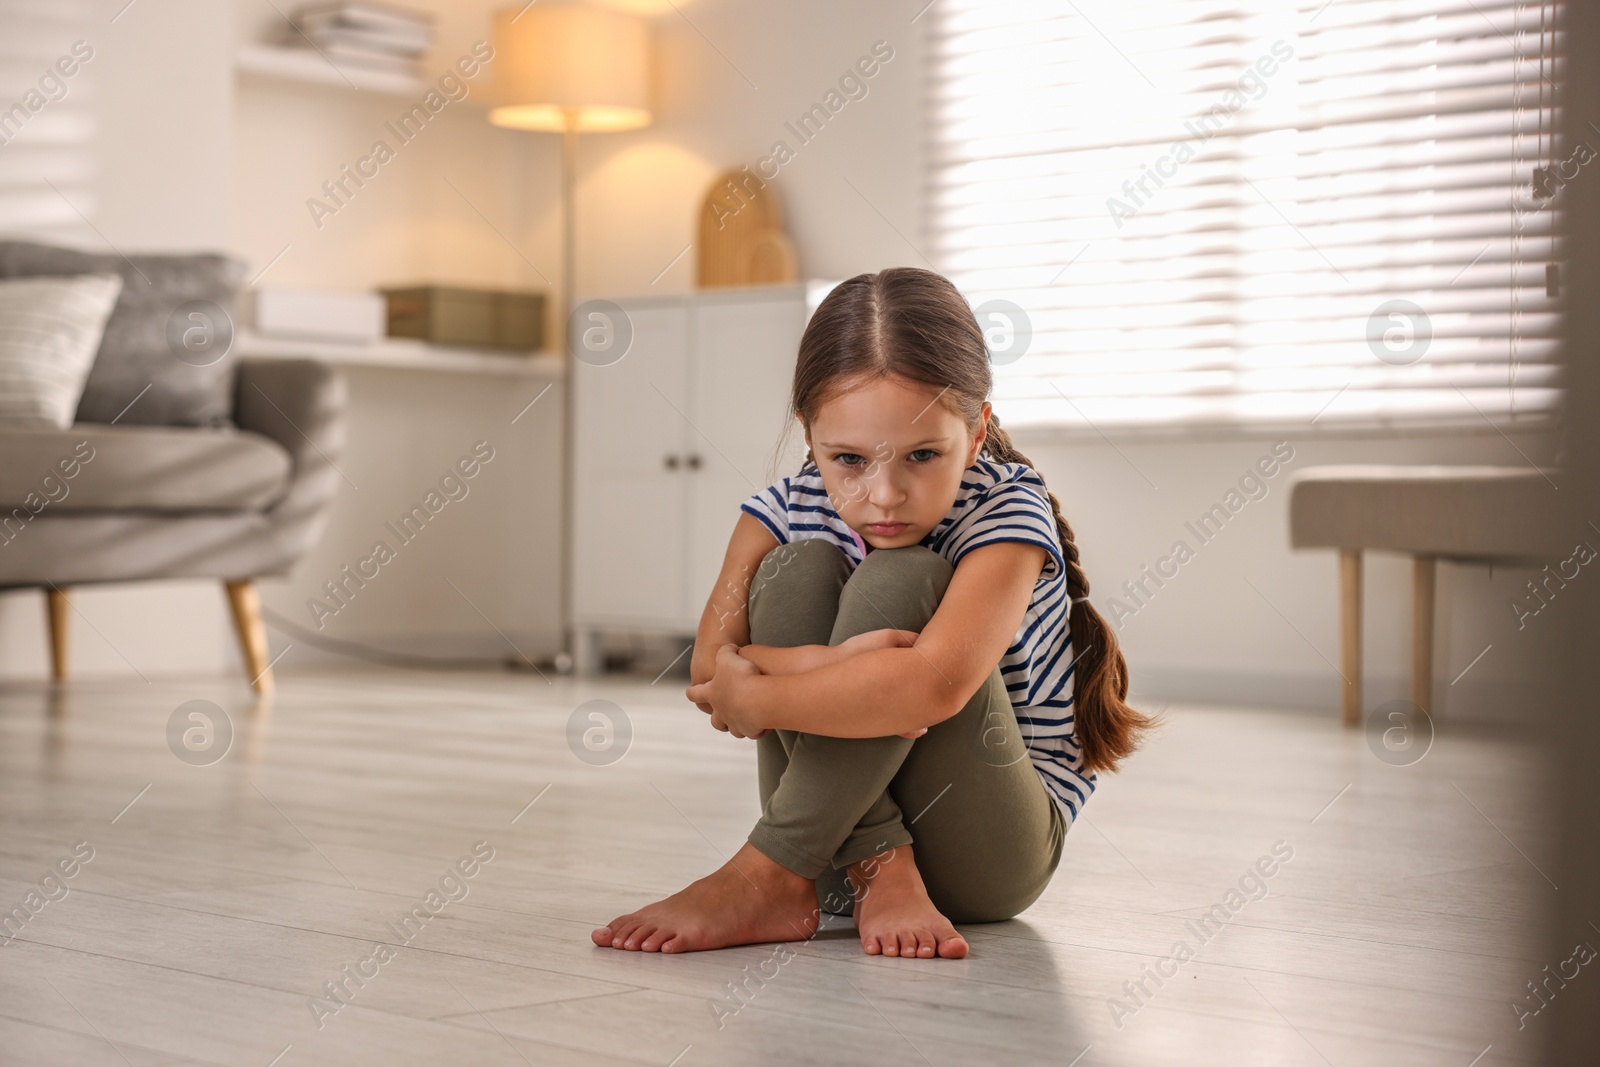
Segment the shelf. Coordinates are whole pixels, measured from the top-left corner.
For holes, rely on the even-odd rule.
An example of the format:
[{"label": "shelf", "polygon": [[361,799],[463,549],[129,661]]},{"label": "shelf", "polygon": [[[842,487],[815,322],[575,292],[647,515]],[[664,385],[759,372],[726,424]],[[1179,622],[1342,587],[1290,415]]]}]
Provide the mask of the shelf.
[{"label": "shelf", "polygon": [[560,378],[564,370],[564,357],[558,353],[522,353],[480,349],[443,347],[405,339],[387,339],[378,343],[357,344],[265,337],[250,331],[240,331],[235,349],[241,359],[299,358],[316,360],[343,366],[372,367],[495,376]]},{"label": "shelf", "polygon": [[262,44],[248,44],[240,47],[235,56],[235,66],[238,71],[281,79],[405,97],[420,97],[426,90],[426,83],[418,77],[368,69],[348,62],[335,67],[321,53],[309,48],[284,47]]}]

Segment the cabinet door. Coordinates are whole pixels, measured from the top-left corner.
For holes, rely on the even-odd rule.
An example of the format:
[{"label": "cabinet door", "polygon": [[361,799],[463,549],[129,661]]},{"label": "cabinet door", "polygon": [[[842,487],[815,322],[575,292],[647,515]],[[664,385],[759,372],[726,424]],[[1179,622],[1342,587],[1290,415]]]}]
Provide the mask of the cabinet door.
[{"label": "cabinet door", "polygon": [[691,324],[690,399],[689,415],[693,425],[689,451],[701,461],[689,480],[688,552],[686,616],[697,621],[715,584],[730,535],[744,500],[782,475],[796,472],[805,446],[797,430],[789,435],[787,449],[781,457],[775,451],[783,434],[795,358],[805,319],[805,302],[801,289],[765,294],[701,294],[696,300]]},{"label": "cabinet door", "polygon": [[593,366],[574,360],[572,366],[576,416],[574,469],[575,535],[574,611],[578,624],[679,628],[685,591],[685,471],[681,462],[686,446],[688,310],[682,303],[621,303],[633,328],[633,343],[625,356],[609,366]]}]

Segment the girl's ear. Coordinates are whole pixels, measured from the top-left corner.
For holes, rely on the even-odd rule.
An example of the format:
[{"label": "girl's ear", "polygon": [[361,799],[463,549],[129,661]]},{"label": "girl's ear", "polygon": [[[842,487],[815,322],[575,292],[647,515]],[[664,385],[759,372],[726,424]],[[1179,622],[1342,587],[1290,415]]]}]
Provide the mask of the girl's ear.
[{"label": "girl's ear", "polygon": [[966,465],[970,467],[975,463],[987,440],[989,423],[992,410],[992,405],[985,400],[981,409],[979,427],[974,434],[971,447]]}]

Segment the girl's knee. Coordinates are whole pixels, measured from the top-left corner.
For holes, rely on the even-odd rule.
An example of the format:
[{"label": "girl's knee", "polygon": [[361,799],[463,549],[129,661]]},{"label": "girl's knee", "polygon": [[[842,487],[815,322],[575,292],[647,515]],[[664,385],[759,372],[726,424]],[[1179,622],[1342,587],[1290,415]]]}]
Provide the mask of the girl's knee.
[{"label": "girl's knee", "polygon": [[940,583],[942,589],[954,574],[954,568],[946,559],[925,546],[918,545],[892,549],[878,549],[870,552],[852,577],[852,581],[895,583],[910,580],[933,580]]},{"label": "girl's knee", "polygon": [[950,582],[954,569],[948,561],[922,545],[895,549],[882,549],[871,551],[851,576],[841,595],[838,628],[835,632],[836,641],[857,633],[887,628],[921,631],[932,617]]},{"label": "girl's knee", "polygon": [[837,615],[839,594],[849,576],[850,562],[840,549],[822,540],[809,539],[780,545],[767,554],[750,580],[748,607],[751,640],[760,644],[786,645],[826,643]]},{"label": "girl's knee", "polygon": [[776,566],[783,566],[790,562],[801,560],[807,561],[806,565],[823,565],[831,567],[843,562],[848,567],[848,560],[841,548],[831,542],[820,538],[806,538],[777,547],[768,554],[765,560],[773,560]]},{"label": "girl's knee", "polygon": [[833,580],[841,585],[850,573],[849,560],[837,546],[820,539],[806,539],[777,546],[764,557],[752,581],[752,594],[765,587]]}]

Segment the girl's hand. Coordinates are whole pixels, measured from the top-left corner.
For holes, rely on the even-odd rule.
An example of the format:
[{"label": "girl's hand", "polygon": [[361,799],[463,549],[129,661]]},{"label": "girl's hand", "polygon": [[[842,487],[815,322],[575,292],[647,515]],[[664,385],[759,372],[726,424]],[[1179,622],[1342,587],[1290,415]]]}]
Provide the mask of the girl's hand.
[{"label": "girl's hand", "polygon": [[739,691],[743,682],[761,674],[757,666],[739,655],[736,646],[729,644],[718,649],[711,679],[689,686],[685,695],[711,716],[711,724],[716,728],[742,738],[758,739],[768,731],[749,721],[748,710],[739,706]]},{"label": "girl's hand", "polygon": [[[714,677],[716,657],[725,643],[736,650],[739,646],[732,642],[713,643],[697,641],[691,656],[691,685],[698,685],[709,681]],[[708,703],[696,703],[700,710],[712,715],[714,708]],[[726,730],[725,725],[717,728]]]},{"label": "girl's hand", "polygon": [[915,631],[892,629],[882,629],[862,633],[847,639],[836,647],[841,652],[847,655],[854,655],[864,652],[888,649],[912,647],[920,635]]}]

